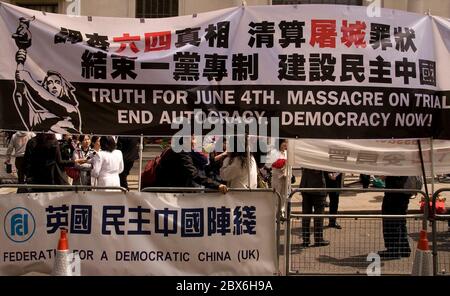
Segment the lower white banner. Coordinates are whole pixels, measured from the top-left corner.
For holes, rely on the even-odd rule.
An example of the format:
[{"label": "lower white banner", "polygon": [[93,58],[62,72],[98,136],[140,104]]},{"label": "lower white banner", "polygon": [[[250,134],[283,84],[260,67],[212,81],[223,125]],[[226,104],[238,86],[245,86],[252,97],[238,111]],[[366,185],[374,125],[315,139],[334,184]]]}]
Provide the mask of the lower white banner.
[{"label": "lower white banner", "polygon": [[67,228],[70,250],[79,255],[81,262],[81,275],[272,275],[278,272],[276,237],[276,218],[277,200],[273,192],[230,192],[225,195],[217,193],[192,193],[176,194],[170,193],[68,192],[25,194],[9,194],[0,196],[0,219],[3,223],[0,238],[0,275],[20,275],[32,272],[50,274],[53,266],[60,228]]},{"label": "lower white banner", "polygon": [[[290,144],[294,151],[294,162],[293,167],[303,167],[328,171],[341,172],[360,173],[374,175],[397,176],[422,176],[421,162],[417,140],[413,139],[369,140],[311,140],[292,140],[293,144]],[[430,139],[421,139],[421,144],[425,169],[428,176],[431,175],[432,162],[434,169],[434,174],[443,174],[450,173],[450,141],[438,140],[433,140],[433,162],[431,155],[431,146]]]}]

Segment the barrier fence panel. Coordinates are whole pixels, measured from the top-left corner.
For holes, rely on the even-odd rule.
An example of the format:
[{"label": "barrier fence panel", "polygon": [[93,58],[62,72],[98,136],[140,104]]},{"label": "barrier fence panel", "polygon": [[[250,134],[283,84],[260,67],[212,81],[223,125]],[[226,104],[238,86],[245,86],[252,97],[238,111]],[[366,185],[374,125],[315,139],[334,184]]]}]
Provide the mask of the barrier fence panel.
[{"label": "barrier fence panel", "polygon": [[[311,189],[306,188],[296,190],[291,193],[289,199],[285,241],[285,266],[287,275],[314,274],[366,274],[370,275],[387,274],[411,274],[415,251],[420,231],[427,228],[426,214],[403,215],[387,215],[357,214],[353,215],[304,214],[297,208],[293,208],[292,198],[295,194],[303,192],[356,192],[360,193],[369,192],[408,192],[425,195],[422,191],[397,189],[351,189],[347,188],[333,189],[329,188]],[[383,232],[383,223],[388,243],[399,245],[399,252],[395,254],[387,254],[382,259],[378,252],[386,249]],[[326,227],[330,218],[336,219],[343,229]],[[407,231],[407,240],[399,241],[398,231]],[[321,224],[323,228],[320,232]]]},{"label": "barrier fence panel", "polygon": [[278,247],[277,240],[279,229],[280,196],[269,190],[232,189],[227,195],[202,189],[189,188],[187,194],[178,189],[165,188],[176,193],[160,192],[156,188],[151,192],[105,192],[95,191],[73,192],[52,192],[25,194],[6,193],[0,200],[0,220],[5,221],[0,238],[0,275],[19,275],[31,272],[50,273],[53,262],[53,255],[60,226],[67,229],[72,252],[80,253],[82,275],[279,275]]},{"label": "barrier fence panel", "polygon": [[[275,254],[276,252],[277,264],[280,268],[280,254],[282,253],[281,246],[282,248],[281,239],[281,224],[283,220],[281,208],[282,204],[282,198],[280,194],[276,191],[272,189],[267,189],[259,188],[255,189],[241,188],[229,188],[229,192],[271,192],[275,195],[277,205],[276,210],[276,249],[274,250]],[[217,190],[205,188],[179,187],[146,187],[141,190],[141,192],[166,193],[194,193],[205,192],[203,193],[212,192],[217,192]],[[281,275],[281,267],[279,273]]]},{"label": "barrier fence panel", "polygon": [[450,188],[441,188],[434,193],[433,195],[431,211],[432,233],[433,266],[434,275],[450,275],[450,215],[449,211],[450,207],[450,203],[446,201],[447,197],[450,197]]}]

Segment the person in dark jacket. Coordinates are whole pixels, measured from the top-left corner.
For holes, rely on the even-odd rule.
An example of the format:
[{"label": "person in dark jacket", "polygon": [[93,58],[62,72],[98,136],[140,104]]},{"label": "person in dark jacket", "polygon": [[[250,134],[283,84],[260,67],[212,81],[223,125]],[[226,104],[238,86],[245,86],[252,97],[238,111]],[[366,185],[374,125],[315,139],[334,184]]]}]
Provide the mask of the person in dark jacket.
[{"label": "person in dark jacket", "polygon": [[122,151],[124,167],[124,170],[119,174],[120,182],[120,186],[129,190],[128,181],[127,183],[127,178],[136,160],[139,159],[139,145],[140,139],[136,137],[119,137],[117,141],[117,148]]},{"label": "person in dark jacket", "polygon": [[[327,192],[302,192],[302,214],[324,214],[326,198]],[[303,168],[300,188],[325,188],[326,186],[324,172],[317,170]],[[316,246],[325,246],[331,243],[323,238],[323,218],[314,218],[314,242]],[[310,218],[304,218],[302,221],[302,232],[303,240],[302,247],[310,247]]]},{"label": "person in dark jacket", "polygon": [[[409,257],[411,252],[408,240],[407,233],[406,219],[383,218],[383,236],[386,249],[378,253],[381,258],[393,259],[397,259],[401,257]],[[393,192],[385,192],[382,204],[382,215],[407,215],[409,200],[412,194],[411,193]],[[387,176],[385,179],[386,189],[404,189],[408,178],[407,176]]]},{"label": "person in dark jacket", "polygon": [[[64,167],[68,166],[72,166],[85,163],[87,161],[82,159],[74,161],[62,159],[59,144],[54,134],[44,134],[42,133],[29,140],[27,144],[24,157],[26,165],[25,169],[28,184],[60,185],[68,185],[67,177],[63,170]],[[32,192],[42,192],[59,191],[61,190],[49,189],[33,189]]]},{"label": "person in dark jacket", "polygon": [[[199,170],[194,163],[194,160],[190,151],[175,152],[172,148],[168,148],[168,149],[160,160],[156,174],[156,181],[155,187],[192,187],[203,186],[206,188],[217,189],[225,194],[228,190],[227,186],[209,178]],[[191,147],[195,147],[195,137],[192,137]]]}]

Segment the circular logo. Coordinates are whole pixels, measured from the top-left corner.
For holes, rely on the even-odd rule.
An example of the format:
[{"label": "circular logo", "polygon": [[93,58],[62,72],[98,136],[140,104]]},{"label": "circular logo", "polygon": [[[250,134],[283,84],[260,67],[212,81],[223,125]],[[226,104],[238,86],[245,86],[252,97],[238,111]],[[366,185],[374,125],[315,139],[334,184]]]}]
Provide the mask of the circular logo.
[{"label": "circular logo", "polygon": [[4,221],[4,231],[7,236],[11,241],[19,243],[28,241],[33,235],[35,231],[35,220],[33,215],[28,209],[21,207],[17,207],[10,210],[6,215]]}]

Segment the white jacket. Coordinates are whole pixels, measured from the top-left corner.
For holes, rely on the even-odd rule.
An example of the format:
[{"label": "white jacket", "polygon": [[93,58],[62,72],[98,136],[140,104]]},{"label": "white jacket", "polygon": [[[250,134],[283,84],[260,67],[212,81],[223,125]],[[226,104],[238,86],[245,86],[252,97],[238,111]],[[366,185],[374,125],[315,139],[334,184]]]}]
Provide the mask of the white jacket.
[{"label": "white jacket", "polygon": [[97,186],[120,186],[120,180],[119,175],[123,170],[124,168],[122,152],[116,149],[112,152],[104,151],[99,151],[93,158],[92,164],[93,168],[91,172],[91,177],[97,181],[94,184]]}]

